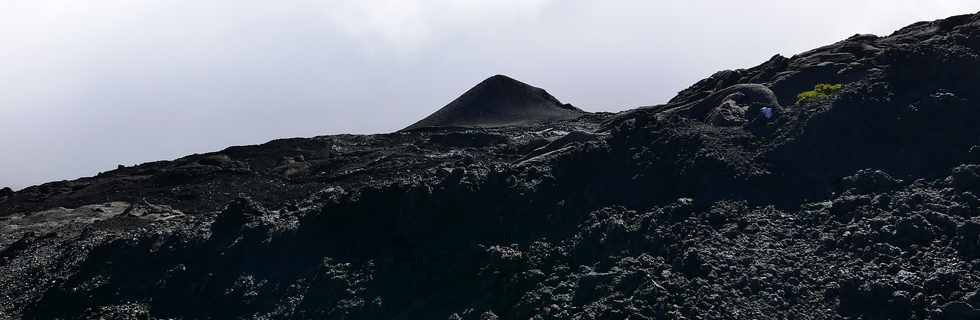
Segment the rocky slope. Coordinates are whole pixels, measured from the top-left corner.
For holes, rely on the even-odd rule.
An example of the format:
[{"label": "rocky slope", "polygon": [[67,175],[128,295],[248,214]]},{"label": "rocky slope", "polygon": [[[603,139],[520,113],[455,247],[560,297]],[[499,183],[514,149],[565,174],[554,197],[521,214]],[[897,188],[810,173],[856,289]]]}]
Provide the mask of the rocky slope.
[{"label": "rocky slope", "polygon": [[[378,319],[980,319],[980,89],[980,13],[914,24],[886,37],[862,35],[788,58],[779,56],[751,69],[722,71],[686,89],[668,103],[614,114],[576,112],[576,117],[500,123],[465,112],[392,134],[289,139],[115,170],[80,180],[50,183],[0,195],[0,318]],[[796,95],[820,83],[843,84],[841,92],[796,103]],[[527,90],[503,89],[473,101],[512,101]],[[759,116],[762,107],[774,108],[774,118]],[[523,113],[530,104],[515,104],[507,108]]]}]

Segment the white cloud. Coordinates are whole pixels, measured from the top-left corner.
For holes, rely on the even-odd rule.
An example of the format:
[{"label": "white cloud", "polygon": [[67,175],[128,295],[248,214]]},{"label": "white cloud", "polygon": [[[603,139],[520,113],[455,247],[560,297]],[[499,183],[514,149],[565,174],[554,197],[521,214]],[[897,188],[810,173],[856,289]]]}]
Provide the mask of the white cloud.
[{"label": "white cloud", "polygon": [[400,53],[417,51],[437,44],[452,37],[470,32],[484,32],[500,26],[534,18],[548,5],[554,0],[504,0],[490,1],[468,0],[382,0],[368,1],[346,0],[324,1],[323,6],[327,20],[348,36],[358,41],[362,46],[371,50],[396,50]]}]

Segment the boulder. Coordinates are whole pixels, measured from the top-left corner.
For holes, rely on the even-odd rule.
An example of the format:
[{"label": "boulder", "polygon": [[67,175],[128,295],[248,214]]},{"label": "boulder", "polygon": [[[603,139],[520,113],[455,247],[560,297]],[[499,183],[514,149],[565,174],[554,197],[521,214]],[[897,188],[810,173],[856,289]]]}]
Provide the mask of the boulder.
[{"label": "boulder", "polygon": [[951,175],[948,179],[956,189],[971,189],[980,185],[980,165],[960,165],[953,169]]},{"label": "boulder", "polygon": [[723,102],[709,113],[706,119],[707,123],[718,126],[738,126],[743,124],[747,121],[746,116],[747,106],[738,104],[738,100],[745,95],[740,93],[735,93],[726,98]]},{"label": "boulder", "polygon": [[763,107],[761,106],[779,107],[780,105],[773,91],[764,85],[758,84],[737,84],[714,92],[702,99],[694,102],[682,105],[667,105],[663,108],[665,114],[680,114],[691,118],[700,119],[707,119],[714,111],[720,107],[730,108],[732,103],[742,107],[755,106]]},{"label": "boulder", "polygon": [[888,190],[898,186],[904,181],[894,178],[883,170],[869,169],[863,169],[852,175],[843,178],[842,183],[844,188],[853,193],[862,194],[879,192]]}]

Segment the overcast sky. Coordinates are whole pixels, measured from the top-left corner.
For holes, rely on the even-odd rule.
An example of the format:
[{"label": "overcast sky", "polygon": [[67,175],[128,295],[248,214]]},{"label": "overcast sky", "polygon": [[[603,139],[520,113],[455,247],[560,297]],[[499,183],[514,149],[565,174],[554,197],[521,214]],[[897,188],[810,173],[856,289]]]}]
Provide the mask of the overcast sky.
[{"label": "overcast sky", "polygon": [[0,186],[20,188],[48,181],[76,178],[127,165],[217,150],[232,145],[255,144],[277,138],[344,133],[381,133],[400,129],[429,114],[487,76],[504,74],[546,89],[561,100],[589,111],[614,111],[665,102],[678,91],[718,70],[751,67],[777,54],[788,56],[860,33],[887,34],[912,22],[980,11],[977,0],[926,1],[916,0],[733,1],[723,0],[650,1],[506,0],[468,1],[430,0],[309,0],[279,1],[227,0],[0,0],[0,165]]}]

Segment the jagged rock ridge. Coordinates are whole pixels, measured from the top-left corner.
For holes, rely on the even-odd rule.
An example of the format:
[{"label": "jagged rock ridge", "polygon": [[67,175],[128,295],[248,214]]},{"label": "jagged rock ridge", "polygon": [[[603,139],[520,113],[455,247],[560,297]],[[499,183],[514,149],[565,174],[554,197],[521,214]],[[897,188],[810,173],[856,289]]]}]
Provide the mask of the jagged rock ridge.
[{"label": "jagged rock ridge", "polygon": [[568,104],[564,104],[541,88],[537,88],[503,75],[496,75],[483,81],[467,91],[462,95],[434,113],[404,129],[409,130],[428,127],[492,127],[526,125],[538,122],[573,119],[584,114],[582,110]]}]

